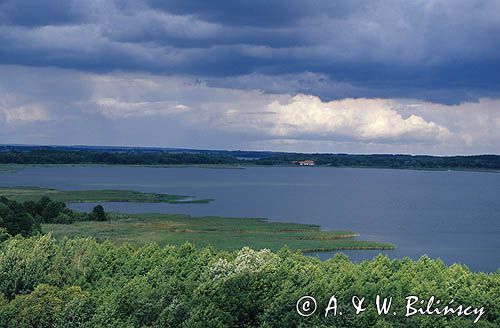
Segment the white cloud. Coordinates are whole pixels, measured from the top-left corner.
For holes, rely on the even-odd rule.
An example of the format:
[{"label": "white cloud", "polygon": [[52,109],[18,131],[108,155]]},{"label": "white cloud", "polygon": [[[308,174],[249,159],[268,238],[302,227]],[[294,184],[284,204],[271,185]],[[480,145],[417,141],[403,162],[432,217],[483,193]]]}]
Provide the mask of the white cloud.
[{"label": "white cloud", "polygon": [[487,98],[483,98],[476,102],[467,102],[456,105],[446,105],[427,102],[420,103],[418,107],[412,109],[413,112],[431,119],[437,123],[443,124],[457,132],[456,134],[455,143],[474,149],[482,149],[486,147],[493,149],[488,152],[500,153],[498,140],[500,140],[500,99]]},{"label": "white cloud", "polygon": [[451,132],[447,128],[426,120],[420,116],[413,114],[405,118],[393,108],[397,107],[394,101],[386,99],[345,99],[323,103],[318,97],[299,94],[291,99],[289,103],[283,104],[275,101],[268,105],[267,110],[276,115],[270,116],[273,126],[270,132],[273,135],[283,137],[317,136],[321,138],[329,137],[334,138],[340,136],[360,140],[404,140],[427,141],[442,141],[446,138],[451,136]]},{"label": "white cloud", "polygon": [[49,116],[43,107],[37,104],[28,104],[22,106],[11,108],[0,108],[1,113],[2,111],[5,116],[5,120],[7,124],[14,123],[28,123],[45,121],[49,121]]},{"label": "white cloud", "polygon": [[115,98],[101,98],[96,101],[99,110],[101,111],[103,115],[109,118],[122,118],[148,116],[161,116],[181,113],[189,109],[188,106],[178,103],[175,101],[138,101],[134,102],[128,101],[121,101]]},{"label": "white cloud", "polygon": [[[236,88],[216,87],[198,77],[182,76],[163,76],[147,74],[92,74],[60,69],[43,69],[9,66],[0,66],[0,142],[5,143],[38,143],[48,140],[52,143],[141,145],[194,148],[264,149],[295,151],[342,152],[370,152],[446,154],[500,153],[500,99],[485,98],[475,102],[447,105],[408,99],[350,98],[326,102],[315,96],[301,94],[293,96],[282,92],[270,94],[254,89],[243,90]],[[263,75],[263,84],[270,80]]]},{"label": "white cloud", "polygon": [[400,142],[438,144],[453,140],[454,134],[443,124],[439,124],[412,111],[412,107],[399,100],[391,99],[383,99],[349,98],[327,102],[323,101],[318,97],[304,94],[293,96],[281,97],[281,99],[272,99],[262,107],[253,106],[251,110],[238,109],[226,110],[223,115],[218,115],[218,127],[230,131],[236,131],[256,134],[274,140],[311,140],[349,141],[391,143]]}]

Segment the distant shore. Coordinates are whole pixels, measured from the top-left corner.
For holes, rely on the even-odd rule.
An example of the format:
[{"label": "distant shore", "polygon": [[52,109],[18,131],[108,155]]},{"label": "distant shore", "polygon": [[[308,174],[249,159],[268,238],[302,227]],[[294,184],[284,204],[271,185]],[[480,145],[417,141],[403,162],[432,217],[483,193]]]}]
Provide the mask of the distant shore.
[{"label": "distant shore", "polygon": [[307,169],[316,168],[327,168],[350,169],[372,169],[395,170],[427,171],[444,172],[472,172],[495,173],[500,173],[500,169],[483,169],[477,168],[473,169],[463,168],[454,168],[450,169],[444,168],[429,168],[411,167],[397,168],[380,166],[337,166],[325,165],[303,166],[299,166],[291,164],[259,165],[251,163],[243,164],[176,164],[162,165],[134,164],[0,164],[0,174],[7,172],[13,172],[25,169],[39,167],[134,167],[157,168],[192,168],[215,169],[242,169],[255,167],[264,168],[279,167]]}]

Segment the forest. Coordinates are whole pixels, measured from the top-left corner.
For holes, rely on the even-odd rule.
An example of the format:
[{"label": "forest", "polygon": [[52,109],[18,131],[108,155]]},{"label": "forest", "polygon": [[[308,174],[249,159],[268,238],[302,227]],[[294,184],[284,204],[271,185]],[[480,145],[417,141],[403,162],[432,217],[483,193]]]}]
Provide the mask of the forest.
[{"label": "forest", "polygon": [[86,213],[76,212],[66,207],[66,203],[59,201],[55,201],[46,196],[42,197],[37,201],[31,201],[19,202],[0,196],[0,240],[5,240],[12,236],[20,235],[26,237],[42,233],[41,224],[70,224],[76,221],[102,221],[106,220],[108,215],[102,206],[98,205],[94,207],[92,212]]},{"label": "forest", "polygon": [[115,150],[104,149],[98,150],[66,147],[60,148],[54,147],[48,148],[12,147],[2,146],[0,150],[0,164],[87,164],[128,165],[292,165],[293,161],[308,160],[314,160],[316,164],[321,166],[340,167],[388,168],[401,169],[486,170],[500,170],[500,155],[450,156],[434,156],[391,154],[356,155],[350,154],[316,154],[294,153],[250,152],[196,150],[175,152],[169,151],[127,148]]},{"label": "forest", "polygon": [[[344,254],[338,254],[326,262],[285,249],[275,252],[245,248],[235,251],[218,251],[211,247],[197,248],[189,244],[161,247],[155,244],[135,247],[128,244],[118,245],[111,242],[97,242],[91,238],[79,238],[56,240],[50,234],[25,238],[19,235],[0,244],[0,327],[55,327],[60,328],[83,327],[187,327],[462,327],[500,327],[500,273],[475,273],[458,264],[447,267],[440,261],[423,257],[416,261],[410,259],[392,260],[382,256],[355,265]],[[484,313],[475,324],[474,318],[454,315],[414,315],[406,318],[404,309],[405,298],[411,294],[423,298],[433,297],[448,303],[452,298],[457,305],[484,307]],[[318,302],[318,311],[309,317],[298,316],[295,303],[304,295],[312,295]],[[376,295],[393,298],[390,314],[378,315],[373,305]],[[324,316],[324,311],[332,294],[338,299],[343,314]],[[356,315],[349,301],[355,295],[366,299],[366,311]]]},{"label": "forest", "polygon": [[444,169],[473,170],[500,170],[500,156],[496,155],[455,156],[399,155],[380,154],[366,155],[338,154],[286,154],[266,157],[258,159],[254,163],[258,165],[281,165],[301,160],[314,160],[317,165],[337,167],[393,168],[394,169]]},{"label": "forest", "polygon": [[238,159],[232,157],[190,153],[173,153],[151,152],[112,152],[96,151],[50,150],[45,150],[18,151],[6,151],[0,152],[0,164],[97,164],[120,165],[174,165],[195,164],[199,165],[216,164],[236,164],[240,162]]}]

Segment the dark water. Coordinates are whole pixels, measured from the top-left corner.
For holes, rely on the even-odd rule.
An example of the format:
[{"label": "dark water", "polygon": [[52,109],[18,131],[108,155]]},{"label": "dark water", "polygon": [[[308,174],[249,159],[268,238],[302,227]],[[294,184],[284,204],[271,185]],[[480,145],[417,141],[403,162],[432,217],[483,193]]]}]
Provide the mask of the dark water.
[{"label": "dark water", "polygon": [[[20,185],[49,187],[61,189],[128,189],[152,192],[192,195],[201,198],[215,198],[215,202],[208,204],[154,204],[116,203],[104,204],[107,211],[138,212],[186,213],[196,215],[213,215],[243,217],[266,217],[273,220],[320,224],[324,229],[350,230],[360,233],[360,239],[390,242],[397,245],[397,250],[384,252],[391,257],[408,257],[417,258],[424,254],[434,258],[440,258],[447,264],[458,262],[468,265],[472,270],[495,271],[500,267],[500,174],[492,173],[333,168],[257,167],[242,169],[163,168],[126,167],[52,167],[27,169],[12,173],[0,174],[0,186]],[[353,261],[371,258],[379,251],[345,251]],[[83,210],[90,208],[94,204],[73,204],[72,208]],[[325,259],[332,254],[323,253],[317,255]]]}]

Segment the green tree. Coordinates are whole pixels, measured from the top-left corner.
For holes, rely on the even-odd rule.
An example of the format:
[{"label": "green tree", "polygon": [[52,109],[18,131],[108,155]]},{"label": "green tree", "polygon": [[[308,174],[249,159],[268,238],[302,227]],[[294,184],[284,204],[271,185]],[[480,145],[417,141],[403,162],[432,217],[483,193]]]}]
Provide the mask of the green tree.
[{"label": "green tree", "polygon": [[6,229],[8,234],[14,236],[18,234],[25,236],[29,236],[37,232],[41,232],[41,228],[39,224],[25,209],[22,204],[9,200],[4,197],[0,197],[0,226]]},{"label": "green tree", "polygon": [[52,201],[49,198],[49,201],[46,205],[41,214],[42,222],[47,223],[54,223],[55,220],[59,215],[65,208],[66,207],[64,203],[60,202],[56,202]]},{"label": "green tree", "polygon": [[103,207],[104,206],[98,205],[94,207],[91,214],[92,219],[96,221],[105,221],[106,219],[106,214]]},{"label": "green tree", "polygon": [[[336,327],[398,327],[480,327],[487,328],[500,327],[500,271],[492,273],[476,273],[461,265],[446,266],[441,261],[423,257],[416,261],[409,259],[391,260],[384,256],[354,264],[344,254],[338,254],[326,262],[284,249],[275,253],[267,250],[255,251],[247,248],[237,251],[217,251],[212,248],[198,249],[189,244],[163,247],[153,244],[137,248],[130,245],[118,245],[108,241],[100,242],[90,238],[65,239],[57,241],[49,235],[25,238],[17,236],[0,244],[0,327],[87,327],[139,327],[143,328],[178,327],[190,328],[197,327],[313,327],[317,328]],[[454,315],[428,315],[404,316],[404,298],[409,295],[417,295],[422,299],[434,296],[446,304],[453,298],[454,304],[468,306],[484,306],[485,312],[477,324],[473,323],[474,318]],[[295,302],[304,295],[314,296],[318,303],[318,311],[308,318],[300,317],[295,310]],[[375,295],[393,296],[393,307],[397,315],[378,316],[374,306]],[[332,293],[342,305],[342,315],[324,317],[324,310]],[[350,305],[352,295],[365,296],[368,309],[357,316]]]}]

